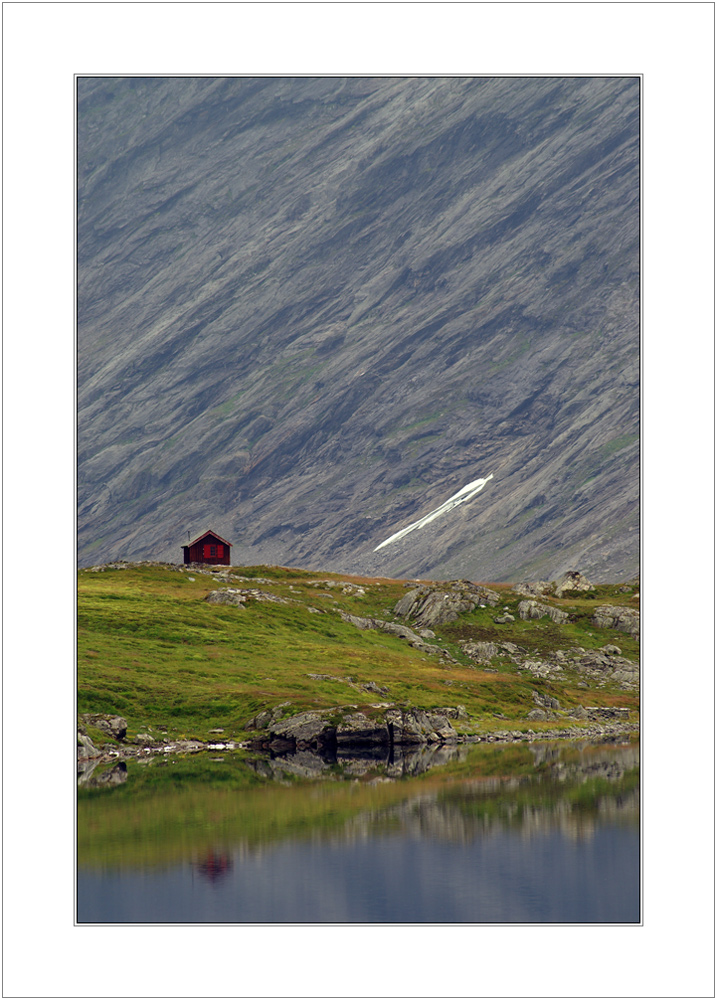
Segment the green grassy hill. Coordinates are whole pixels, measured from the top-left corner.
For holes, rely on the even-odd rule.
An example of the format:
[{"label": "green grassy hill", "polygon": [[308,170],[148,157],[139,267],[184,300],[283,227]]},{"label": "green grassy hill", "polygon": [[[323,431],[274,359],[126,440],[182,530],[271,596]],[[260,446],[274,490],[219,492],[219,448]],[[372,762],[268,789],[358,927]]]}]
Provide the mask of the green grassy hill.
[{"label": "green grassy hill", "polygon": [[[78,713],[111,713],[127,719],[127,742],[147,733],[155,740],[183,738],[212,740],[212,730],[222,730],[224,740],[247,738],[247,722],[260,712],[284,704],[286,714],[351,705],[370,713],[378,703],[425,709],[462,705],[468,716],[454,723],[459,732],[482,734],[504,729],[541,732],[555,727],[555,720],[527,719],[539,695],[558,699],[560,723],[580,729],[586,722],[566,715],[579,706],[627,707],[636,722],[640,699],[635,685],[628,686],[587,671],[579,658],[617,642],[623,659],[638,660],[638,640],[616,630],[596,627],[591,620],[596,605],[637,606],[636,588],[603,585],[589,593],[539,600],[569,613],[567,623],[520,620],[517,608],[525,598],[506,585],[490,585],[501,597],[500,607],[480,607],[434,629],[437,634],[426,642],[440,646],[448,655],[432,654],[384,631],[362,630],[343,618],[341,613],[417,627],[394,616],[393,609],[408,588],[402,580],[349,577],[270,566],[199,568],[151,563],[109,565],[80,571],[78,583]],[[488,663],[477,663],[466,655],[460,641],[512,643],[520,649],[517,657],[500,650]],[[209,603],[206,598],[213,590],[249,591],[242,606]],[[558,650],[563,665],[558,676],[540,677],[523,665],[550,660]],[[494,620],[507,607],[515,620],[499,625]]]}]

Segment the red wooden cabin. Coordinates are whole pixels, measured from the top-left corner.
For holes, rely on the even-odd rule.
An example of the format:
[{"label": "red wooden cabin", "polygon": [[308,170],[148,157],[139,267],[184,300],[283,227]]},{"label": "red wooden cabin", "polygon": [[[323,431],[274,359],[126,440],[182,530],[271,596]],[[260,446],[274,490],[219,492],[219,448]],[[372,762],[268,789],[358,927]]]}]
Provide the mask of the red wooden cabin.
[{"label": "red wooden cabin", "polygon": [[183,546],[184,558],[184,563],[201,563],[230,565],[230,553],[231,543],[212,531],[207,531]]}]

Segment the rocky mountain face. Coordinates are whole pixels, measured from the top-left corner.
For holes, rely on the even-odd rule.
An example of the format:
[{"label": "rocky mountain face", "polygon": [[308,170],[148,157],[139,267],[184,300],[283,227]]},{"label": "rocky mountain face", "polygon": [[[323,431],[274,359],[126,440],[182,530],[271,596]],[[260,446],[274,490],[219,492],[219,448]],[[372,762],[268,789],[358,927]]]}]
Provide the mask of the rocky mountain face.
[{"label": "rocky mountain face", "polygon": [[[232,562],[281,564],[376,575],[484,580],[550,579],[577,568],[596,581],[629,579],[639,571],[639,80],[635,78],[125,78],[82,78],[78,82],[78,529],[80,566],[121,558],[180,561],[186,537],[211,527],[233,543]],[[378,550],[380,542],[432,511],[470,482],[493,476],[473,498]]]}]

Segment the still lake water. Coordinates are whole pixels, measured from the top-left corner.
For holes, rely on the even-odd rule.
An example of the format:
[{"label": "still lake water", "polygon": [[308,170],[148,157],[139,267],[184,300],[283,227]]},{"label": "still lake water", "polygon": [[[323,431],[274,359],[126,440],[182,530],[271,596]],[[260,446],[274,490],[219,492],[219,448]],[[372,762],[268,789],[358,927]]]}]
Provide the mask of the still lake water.
[{"label": "still lake water", "polygon": [[78,922],[83,923],[537,923],[631,923],[639,921],[639,753],[637,745],[518,744],[503,748],[480,746],[421,752],[389,762],[345,758],[333,763],[307,754],[249,764],[237,755],[131,762],[113,775],[118,784],[102,783],[101,774],[85,775],[78,794]]}]

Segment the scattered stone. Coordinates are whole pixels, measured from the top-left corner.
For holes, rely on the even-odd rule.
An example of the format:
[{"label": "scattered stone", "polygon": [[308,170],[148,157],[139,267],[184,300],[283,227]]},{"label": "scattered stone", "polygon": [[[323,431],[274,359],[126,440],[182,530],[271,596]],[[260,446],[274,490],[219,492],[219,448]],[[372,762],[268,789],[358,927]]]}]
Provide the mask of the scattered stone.
[{"label": "scattered stone", "polygon": [[498,624],[506,624],[510,622],[515,622],[515,617],[507,612],[506,614],[494,618],[494,622]]},{"label": "scattered stone", "polygon": [[279,603],[286,604],[290,602],[287,599],[258,589],[242,589],[226,588],[228,589],[214,591],[210,592],[205,599],[208,603],[215,604],[231,605],[239,607],[243,607],[249,598],[264,603]]},{"label": "scattered stone", "polygon": [[389,687],[381,686],[372,681],[361,685],[361,688],[367,691],[381,694],[382,695],[388,695],[390,691]]},{"label": "scattered stone", "polygon": [[589,719],[600,720],[613,720],[628,721],[630,709],[621,707],[586,707],[585,710]]},{"label": "scattered stone", "polygon": [[365,630],[370,629],[383,631],[406,640],[411,646],[429,654],[439,655],[451,662],[456,662],[448,651],[437,645],[427,643],[415,632],[406,626],[377,619],[356,616],[340,611],[342,619],[360,629]]}]

